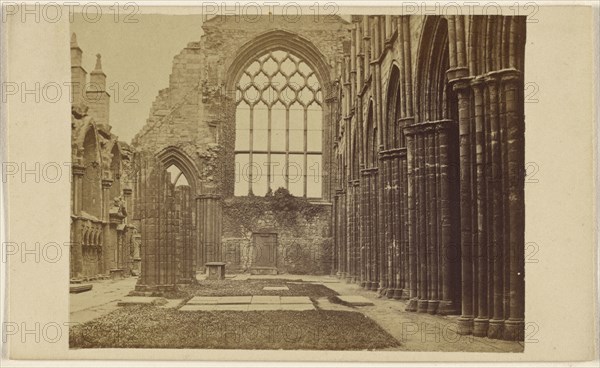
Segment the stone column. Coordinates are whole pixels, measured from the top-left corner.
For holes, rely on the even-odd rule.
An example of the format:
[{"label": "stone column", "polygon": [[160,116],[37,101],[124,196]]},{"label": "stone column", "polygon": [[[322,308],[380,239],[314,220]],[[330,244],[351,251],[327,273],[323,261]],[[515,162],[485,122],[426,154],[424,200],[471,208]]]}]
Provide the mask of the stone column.
[{"label": "stone column", "polygon": [[354,259],[354,265],[353,282],[360,284],[361,276],[361,267],[362,263],[361,252],[361,241],[360,218],[361,209],[360,194],[361,189],[360,186],[360,179],[356,179],[352,181],[353,191],[353,239],[354,245],[353,249]]},{"label": "stone column", "polygon": [[130,223],[132,222],[128,220],[133,217],[132,216],[133,209],[132,196],[132,189],[128,187],[125,188],[123,188],[123,195],[127,212],[127,214],[126,223]]},{"label": "stone column", "polygon": [[367,289],[370,287],[371,277],[370,273],[371,269],[370,264],[371,260],[370,253],[370,230],[368,224],[370,203],[369,194],[369,181],[368,172],[364,168],[360,172],[361,185],[360,183],[361,193],[360,227],[361,239],[361,279],[360,286]]},{"label": "stone column", "polygon": [[415,181],[417,189],[417,199],[416,203],[417,221],[417,254],[419,265],[419,272],[417,312],[427,312],[429,296],[428,273],[428,264],[427,231],[427,211],[426,206],[428,201],[426,187],[425,154],[426,148],[425,133],[421,126],[416,126],[416,141],[417,163],[415,167]]},{"label": "stone column", "polygon": [[454,91],[456,91],[458,96],[459,136],[460,176],[460,203],[461,219],[460,223],[461,233],[461,295],[462,311],[461,316],[458,320],[458,333],[463,335],[472,333],[474,313],[473,308],[473,286],[472,251],[472,224],[471,213],[472,209],[471,176],[471,124],[469,79],[465,78],[452,81]]},{"label": "stone column", "polygon": [[398,187],[397,194],[400,211],[399,216],[399,228],[397,241],[400,249],[400,265],[398,269],[399,279],[399,283],[394,294],[394,299],[409,299],[410,289],[410,253],[408,237],[409,233],[408,187],[407,170],[407,148],[405,147],[400,149],[399,153],[398,178]]},{"label": "stone column", "polygon": [[504,310],[503,306],[504,292],[503,278],[504,268],[504,253],[503,224],[504,220],[502,210],[502,198],[501,165],[500,124],[498,106],[499,101],[498,86],[498,79],[494,76],[490,76],[486,80],[489,95],[490,121],[490,139],[491,161],[491,169],[487,172],[491,174],[492,197],[491,210],[492,222],[491,249],[493,265],[493,294],[490,300],[492,301],[488,333],[488,337],[493,338],[501,338],[504,321]]},{"label": "stone column", "polygon": [[487,259],[487,224],[486,177],[485,152],[487,148],[485,144],[484,119],[484,97],[483,93],[484,85],[482,79],[474,79],[471,83],[474,95],[475,133],[476,180],[477,226],[477,272],[478,287],[476,291],[478,308],[477,312],[477,316],[474,320],[473,334],[476,336],[486,336],[489,321],[488,310],[488,300],[487,290],[488,286]]},{"label": "stone column", "polygon": [[72,209],[73,219],[71,224],[73,237],[71,245],[72,249],[70,253],[72,266],[72,277],[81,277],[83,273],[83,253],[82,222],[79,216],[81,215],[82,197],[82,182],[85,172],[85,167],[77,164],[73,164],[72,169],[73,181],[72,185],[73,199]]},{"label": "stone column", "polygon": [[369,180],[370,184],[370,208],[369,223],[371,239],[370,238],[371,252],[371,281],[369,289],[375,292],[379,287],[379,248],[378,225],[379,218],[377,217],[378,211],[378,169],[374,168],[370,170]]},{"label": "stone column", "polygon": [[407,145],[407,198],[408,217],[407,221],[408,239],[408,266],[409,270],[408,274],[409,278],[409,302],[405,311],[417,311],[417,301],[418,297],[417,290],[418,273],[417,248],[417,238],[416,199],[417,193],[415,173],[416,159],[416,140],[414,128],[411,126],[404,129]]},{"label": "stone column", "polygon": [[198,209],[198,214],[197,218],[199,222],[199,246],[198,253],[199,257],[197,266],[199,270],[203,270],[206,262],[213,262],[222,261],[221,240],[221,222],[222,224],[220,195],[216,194],[202,194],[197,197]]},{"label": "stone column", "polygon": [[455,137],[455,134],[450,134],[452,130],[456,129],[454,121],[450,120],[444,120],[438,126],[440,174],[440,208],[439,221],[441,224],[440,243],[441,247],[440,252],[442,278],[441,289],[441,299],[438,312],[443,315],[453,314],[457,312],[457,306],[454,302],[455,296],[455,271],[454,263],[459,260],[456,250],[457,245],[453,236],[454,227],[458,225],[453,215],[451,197],[454,194],[451,187],[457,184],[452,181],[458,178],[452,177],[450,172],[451,166],[449,147],[450,141],[449,137]]},{"label": "stone column", "polygon": [[428,233],[427,240],[428,254],[429,292],[427,312],[434,315],[437,311],[439,304],[438,281],[439,283],[438,260],[439,256],[437,247],[438,243],[437,224],[438,224],[437,211],[437,204],[438,200],[437,193],[436,170],[436,163],[437,159],[435,155],[436,141],[435,123],[431,123],[425,130],[426,140],[426,163],[425,167],[427,199],[427,225]]},{"label": "stone column", "polygon": [[334,196],[334,203],[332,216],[333,218],[334,241],[333,260],[332,264],[334,265],[332,271],[335,271],[334,275],[339,278],[343,277],[343,267],[341,239],[340,228],[341,225],[340,220],[341,213],[340,202],[340,194],[338,189]]},{"label": "stone column", "polygon": [[524,118],[522,112],[523,90],[522,75],[516,70],[506,71],[502,78],[502,86],[506,106],[507,146],[508,171],[509,175],[508,184],[508,215],[510,219],[509,237],[508,242],[510,258],[509,278],[510,296],[508,319],[505,323],[505,338],[511,340],[523,340],[524,336],[524,223],[524,133]]},{"label": "stone column", "polygon": [[112,179],[102,178],[102,233],[103,243],[101,247],[103,258],[100,265],[99,273],[108,273],[110,269],[115,268],[116,261],[115,257],[116,241],[116,233],[111,234],[109,214],[109,207],[112,202],[110,195],[110,191],[113,181]]}]

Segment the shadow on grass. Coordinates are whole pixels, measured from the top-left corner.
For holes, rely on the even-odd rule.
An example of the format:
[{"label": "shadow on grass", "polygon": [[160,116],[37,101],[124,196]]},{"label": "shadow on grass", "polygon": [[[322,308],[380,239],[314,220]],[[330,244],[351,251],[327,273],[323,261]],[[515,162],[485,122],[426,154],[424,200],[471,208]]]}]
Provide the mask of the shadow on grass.
[{"label": "shadow on grass", "polygon": [[225,349],[348,350],[375,350],[401,347],[400,343],[372,320],[360,313],[340,311],[255,311],[249,312],[227,311],[185,312],[148,306],[139,306],[120,309],[97,319],[71,328],[69,335],[69,348],[184,348]]}]

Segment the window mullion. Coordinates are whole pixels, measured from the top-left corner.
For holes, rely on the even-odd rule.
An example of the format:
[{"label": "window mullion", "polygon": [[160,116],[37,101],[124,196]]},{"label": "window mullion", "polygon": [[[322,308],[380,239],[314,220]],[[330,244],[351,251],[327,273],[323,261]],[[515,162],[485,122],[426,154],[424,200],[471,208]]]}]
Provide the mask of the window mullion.
[{"label": "window mullion", "polygon": [[253,177],[252,173],[253,169],[253,128],[254,106],[252,106],[254,105],[250,106],[249,137],[249,165],[248,170],[249,168],[248,175],[248,194],[252,193],[252,183]]},{"label": "window mullion", "polygon": [[271,186],[271,131],[272,127],[271,112],[271,106],[268,106],[268,122],[267,143],[267,190],[272,189]]},{"label": "window mullion", "polygon": [[285,131],[286,129],[285,138],[285,187],[288,191],[289,189],[289,106],[286,106],[286,118]]},{"label": "window mullion", "polygon": [[307,198],[307,141],[307,108],[305,105],[304,109],[303,120],[303,140],[304,138],[303,145],[303,196]]}]

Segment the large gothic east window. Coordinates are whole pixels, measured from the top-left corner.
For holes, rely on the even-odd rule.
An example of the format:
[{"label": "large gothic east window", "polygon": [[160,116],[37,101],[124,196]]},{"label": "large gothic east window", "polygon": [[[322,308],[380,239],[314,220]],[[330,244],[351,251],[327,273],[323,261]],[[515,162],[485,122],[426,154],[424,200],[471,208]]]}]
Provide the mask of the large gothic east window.
[{"label": "large gothic east window", "polygon": [[314,72],[306,63],[296,56],[286,51],[277,50],[266,53],[250,64],[242,74],[236,86],[236,124],[235,157],[236,180],[234,195],[239,196],[254,195],[263,196],[270,190],[274,191],[281,187],[288,189],[292,195],[319,199],[322,195],[322,95],[321,86]]}]

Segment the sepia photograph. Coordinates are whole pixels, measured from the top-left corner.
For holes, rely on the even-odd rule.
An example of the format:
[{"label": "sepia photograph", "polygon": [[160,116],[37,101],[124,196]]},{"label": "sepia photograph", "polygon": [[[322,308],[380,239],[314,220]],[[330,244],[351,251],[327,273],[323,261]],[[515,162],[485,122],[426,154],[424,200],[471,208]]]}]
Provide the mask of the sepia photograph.
[{"label": "sepia photograph", "polygon": [[[78,324],[69,331],[69,348],[183,348],[522,352],[525,329],[524,216],[525,161],[524,76],[526,24],[525,16],[477,15],[380,15],[294,14],[290,10],[284,14],[191,16],[157,15],[139,19],[149,31],[139,42],[153,52],[128,48],[128,37],[143,37],[134,30],[122,34],[123,42],[102,42],[119,31],[83,21],[71,24],[72,128],[72,188],[70,268],[70,319]],[[123,76],[139,63],[164,71],[166,57],[145,59],[165,51],[171,58],[167,73],[146,75],[144,81],[155,78],[167,82],[155,91],[151,106],[129,103],[150,86],[116,80],[109,70]]]},{"label": "sepia photograph", "polygon": [[600,345],[598,218],[598,124],[600,7],[585,1],[560,5],[534,1],[494,2],[378,1],[372,2],[118,1],[2,1],[0,17],[0,164],[0,367],[105,366],[109,367],[274,366],[467,366],[546,366],[549,361],[568,368],[598,368]]}]

